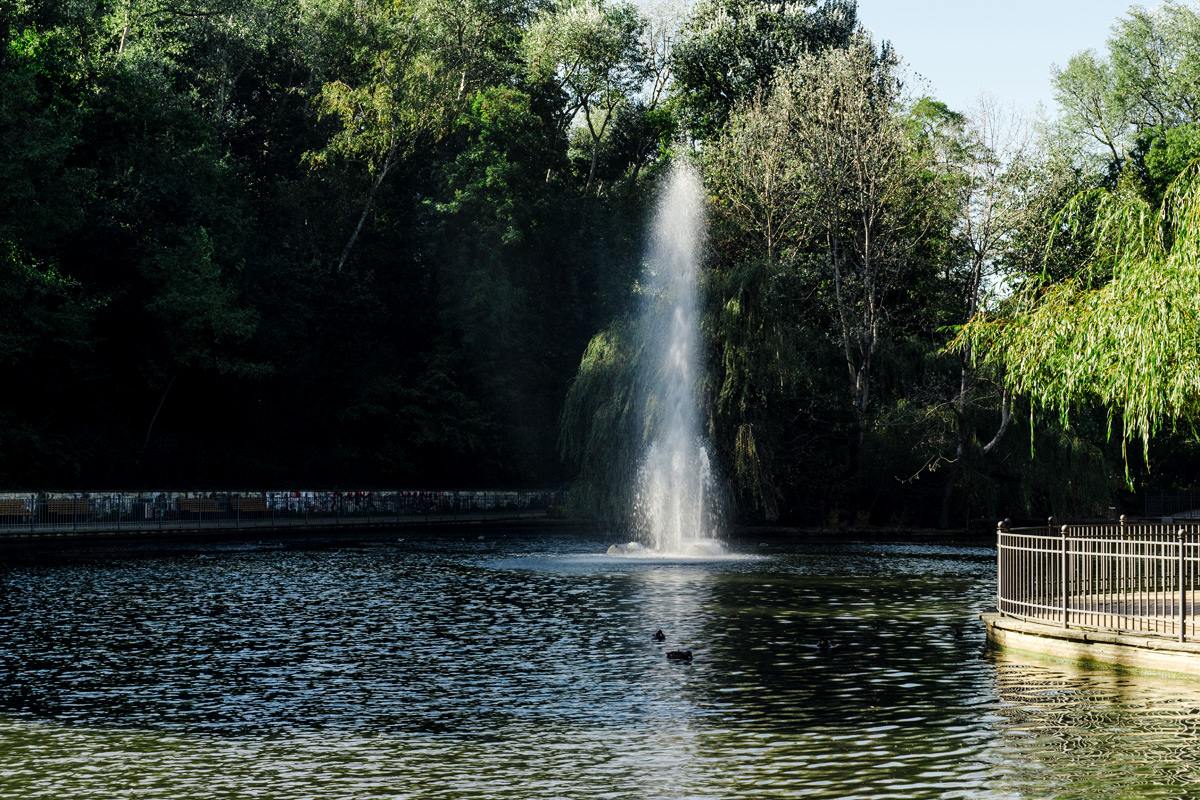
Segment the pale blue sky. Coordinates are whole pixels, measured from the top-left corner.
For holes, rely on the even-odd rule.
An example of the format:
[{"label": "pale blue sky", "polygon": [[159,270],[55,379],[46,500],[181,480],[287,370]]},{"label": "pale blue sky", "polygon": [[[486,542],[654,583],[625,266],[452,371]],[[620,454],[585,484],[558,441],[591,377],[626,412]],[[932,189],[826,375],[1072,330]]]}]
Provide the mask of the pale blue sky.
[{"label": "pale blue sky", "polygon": [[[1123,0],[858,0],[860,22],[874,31],[876,40],[889,39],[914,72],[924,76],[931,84],[932,94],[955,110],[966,110],[984,89],[1003,104],[1014,103],[1032,113],[1038,101],[1045,104],[1048,115],[1055,116],[1056,106],[1050,77],[1052,63],[1064,67],[1071,55],[1091,47],[1104,54],[1111,26],[1133,3]],[[1158,1],[1140,3],[1147,8],[1157,7]]]}]

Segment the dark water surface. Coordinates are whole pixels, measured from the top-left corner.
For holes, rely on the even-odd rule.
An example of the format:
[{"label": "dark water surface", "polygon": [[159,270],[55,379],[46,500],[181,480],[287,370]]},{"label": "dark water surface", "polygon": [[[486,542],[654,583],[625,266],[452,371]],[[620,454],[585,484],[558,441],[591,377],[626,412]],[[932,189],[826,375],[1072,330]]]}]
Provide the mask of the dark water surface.
[{"label": "dark water surface", "polygon": [[[0,549],[0,798],[792,798],[1168,798],[1200,795],[1200,682],[1116,674],[986,652],[978,613],[994,602],[994,549],[961,546],[868,543],[744,542],[735,558],[695,562],[628,561],[600,556],[607,542],[570,532],[472,529],[471,534],[402,532],[359,539],[228,542],[51,544]],[[665,651],[692,649],[692,663],[668,662]],[[659,627],[669,635],[664,645],[651,639]]]}]

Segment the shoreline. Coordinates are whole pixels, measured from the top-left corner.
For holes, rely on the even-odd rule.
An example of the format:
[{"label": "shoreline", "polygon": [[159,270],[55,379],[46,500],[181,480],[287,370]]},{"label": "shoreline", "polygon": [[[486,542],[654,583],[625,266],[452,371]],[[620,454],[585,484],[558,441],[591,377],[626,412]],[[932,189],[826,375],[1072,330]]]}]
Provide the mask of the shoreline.
[{"label": "shoreline", "polygon": [[153,540],[170,541],[183,539],[252,538],[268,535],[345,535],[394,531],[430,531],[485,527],[492,528],[535,528],[556,526],[581,527],[586,523],[565,519],[531,514],[519,517],[507,516],[491,518],[405,518],[385,520],[328,522],[322,521],[305,524],[268,524],[231,526],[183,525],[160,528],[156,526],[71,530],[39,530],[31,532],[6,531],[0,534],[0,547],[10,544],[35,544],[59,541],[80,542],[90,540],[116,541],[127,540]]},{"label": "shoreline", "polygon": [[988,644],[1008,650],[1085,665],[1094,665],[1134,672],[1167,673],[1195,678],[1200,677],[1200,642],[1185,641],[1124,631],[1107,631],[1077,627],[1069,628],[1008,617],[991,610],[979,616],[984,623]]}]

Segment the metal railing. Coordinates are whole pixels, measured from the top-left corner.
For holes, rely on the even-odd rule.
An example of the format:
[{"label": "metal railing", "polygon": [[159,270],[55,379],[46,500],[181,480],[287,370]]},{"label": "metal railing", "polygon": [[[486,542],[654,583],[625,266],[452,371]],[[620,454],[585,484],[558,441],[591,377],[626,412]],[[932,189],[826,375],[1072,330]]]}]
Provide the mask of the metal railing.
[{"label": "metal railing", "polygon": [[1167,517],[1179,519],[1189,519],[1200,520],[1200,492],[1192,490],[1184,493],[1149,495],[1145,496],[1144,516],[1148,518],[1160,518]]},{"label": "metal railing", "polygon": [[1168,524],[1128,523],[1123,516],[1119,523],[1056,526],[1051,519],[1046,526],[1031,528],[1010,528],[1006,521],[999,524],[997,608],[1000,613],[1016,618],[1071,627],[1169,637],[1183,641],[1196,638],[1197,593],[1200,589],[1200,523]]},{"label": "metal railing", "polygon": [[0,536],[44,535],[97,532],[181,532],[203,530],[310,527],[381,526],[406,524],[529,519],[553,514],[565,505],[565,493],[549,492],[285,491],[257,491],[253,492],[94,492],[25,494],[0,492]]}]

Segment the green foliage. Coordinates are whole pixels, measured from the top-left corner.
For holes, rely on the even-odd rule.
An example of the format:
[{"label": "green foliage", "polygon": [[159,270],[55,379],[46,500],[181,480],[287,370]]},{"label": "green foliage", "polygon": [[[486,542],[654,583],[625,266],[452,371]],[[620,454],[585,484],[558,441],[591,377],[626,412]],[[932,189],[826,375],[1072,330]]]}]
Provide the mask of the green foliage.
[{"label": "green foliage", "polygon": [[539,192],[545,182],[542,167],[553,169],[557,161],[546,147],[543,120],[532,113],[530,97],[512,88],[498,87],[480,92],[472,98],[470,108],[461,114],[456,124],[457,133],[465,138],[465,145],[445,172],[451,194],[446,202],[438,204],[438,210],[448,215],[471,214],[490,217],[487,224],[499,246],[519,245],[529,230],[537,224],[533,215]]},{"label": "green foliage", "polygon": [[1161,126],[1142,132],[1131,156],[1132,165],[1143,185],[1143,196],[1152,205],[1160,205],[1171,182],[1185,170],[1187,166],[1200,157],[1200,124],[1193,123],[1167,129]]},{"label": "green foliage", "polygon": [[88,299],[77,282],[65,276],[55,268],[38,264],[18,250],[17,245],[0,240],[0,363],[10,369],[19,365],[27,365],[35,357],[49,357],[57,350],[88,350],[91,345],[89,328],[97,303]]},{"label": "green foliage", "polygon": [[802,168],[791,129],[793,109],[788,103],[781,101],[765,103],[757,101],[734,114],[715,141],[704,152],[706,171],[714,190],[717,211],[728,224],[726,232],[743,238],[743,245],[762,252],[770,263],[785,258],[790,247],[794,247],[802,231],[808,196],[804,190]]},{"label": "green foliage", "polygon": [[609,522],[625,523],[632,513],[635,472],[640,454],[642,416],[639,407],[637,381],[640,368],[633,323],[624,317],[617,320],[606,330],[596,334],[588,344],[564,402],[561,420],[560,450],[564,458],[578,466],[578,478],[573,485],[572,505],[579,510]]},{"label": "green foliage", "polygon": [[241,305],[238,290],[224,275],[220,265],[214,259],[214,243],[204,228],[180,232],[176,242],[160,244],[143,266],[143,273],[156,289],[146,302],[146,310],[162,324],[161,339],[176,366],[227,373],[255,374],[267,369],[266,365],[249,363],[230,354],[230,349],[249,341],[258,321],[254,310]]},{"label": "green foliage", "polygon": [[641,101],[634,103],[627,103],[618,107],[613,125],[611,144],[605,156],[607,162],[602,171],[611,181],[628,175],[630,183],[636,183],[641,170],[650,165],[667,162],[671,148],[679,133],[679,127],[673,108],[660,106],[652,107]]},{"label": "green foliage", "polygon": [[715,394],[713,432],[737,488],[752,509],[759,509],[768,520],[778,518],[785,495],[783,474],[793,468],[783,456],[798,434],[794,413],[808,411],[816,370],[811,352],[822,347],[809,325],[810,320],[802,305],[794,301],[806,291],[802,276],[793,270],[779,270],[775,264],[760,258],[741,260],[710,273],[706,288],[711,304],[704,327],[712,338],[719,361],[710,364],[709,372]]},{"label": "green foliage", "polygon": [[1106,57],[1089,50],[1072,57],[1065,68],[1055,70],[1054,80],[1065,123],[1080,134],[1089,137],[1102,147],[1118,170],[1143,133],[1154,128],[1171,128],[1200,121],[1196,115],[1200,84],[1200,9],[1170,0],[1152,11],[1135,5],[1113,27]]},{"label": "green foliage", "polygon": [[[710,282],[710,326],[717,355],[710,367],[717,377],[714,429],[731,473],[750,505],[770,519],[788,512],[800,492],[844,495],[847,506],[858,505],[856,482],[872,480],[859,459],[874,428],[873,416],[891,400],[892,385],[886,378],[889,342],[928,311],[920,287],[931,280],[932,233],[947,230],[953,217],[941,175],[900,101],[897,65],[891,52],[858,35],[843,47],[796,57],[788,69],[780,68],[770,95],[760,94],[734,111],[722,132],[704,147],[704,163],[715,212],[714,243],[719,259]],[[834,478],[813,480],[813,471]]]},{"label": "green foliage", "polygon": [[434,4],[374,2],[361,4],[341,3],[324,8],[318,23],[332,34],[354,32],[346,43],[347,77],[330,80],[322,86],[318,105],[322,114],[337,118],[339,128],[326,147],[306,155],[312,165],[319,168],[338,156],[367,164],[372,175],[390,170],[398,151],[408,153],[428,139],[437,137],[452,114],[451,103],[456,99],[454,67],[441,58],[441,53],[423,44],[429,35],[425,22]]},{"label": "green foliage", "polygon": [[[1012,386],[1066,417],[1074,407],[1095,401],[1108,408],[1122,427],[1123,439],[1141,438],[1146,451],[1154,434],[1200,411],[1200,310],[1195,299],[1200,296],[1200,165],[1192,165],[1169,186],[1160,208],[1154,208],[1128,189],[1081,195],[1065,208],[1061,219],[1075,231],[1084,223],[1095,248],[1085,268],[1064,282],[1031,281],[996,314],[978,316],[960,332],[958,342],[973,347],[983,360],[1005,364]],[[1095,202],[1094,216],[1088,212],[1089,200]]]},{"label": "green foliage", "polygon": [[[1090,260],[1089,224],[1107,212],[1098,198],[1073,207],[1074,230],[1057,230],[1054,213],[1074,193],[1102,182],[1103,167],[1066,125],[1046,136],[1046,153],[1005,164],[972,134],[979,118],[905,96],[897,56],[859,33],[853,2],[713,0],[670,14],[605,0],[127,0],[49,3],[18,0],[0,7],[0,357],[22,382],[0,401],[0,481],[7,485],[403,484],[412,487],[576,485],[575,505],[617,522],[626,516],[641,436],[638,355],[629,315],[637,305],[645,221],[663,166],[676,156],[702,162],[711,209],[704,287],[705,416],[717,459],[747,518],[931,521],[938,506],[1092,508],[1111,484],[1102,426],[1083,408],[1069,431],[1050,419],[1038,424],[1040,459],[1031,462],[1024,431],[984,451],[1007,401],[996,369],[970,372],[940,348],[990,285],[1033,295]],[[1098,124],[1081,105],[1072,126],[1111,137],[1125,170],[1108,183],[1155,202],[1193,152],[1191,10],[1172,4],[1119,25],[1107,56],[1072,65],[1062,84],[1099,88]],[[980,168],[998,175],[994,196],[1015,208],[986,249],[966,230],[981,219]],[[1187,242],[1185,215],[1158,234],[1164,252]],[[1094,263],[1086,291],[1101,291],[1120,270]],[[1056,472],[1087,471],[1069,486]]]},{"label": "green foliage", "polygon": [[777,71],[794,66],[802,56],[827,48],[847,46],[857,26],[855,2],[842,0],[789,0],[779,3],[756,0],[703,0],[693,10],[682,38],[672,53],[672,66],[690,129],[705,139],[718,133],[733,110],[771,91]]},{"label": "green foliage", "polygon": [[582,114],[592,149],[585,188],[591,188],[595,180],[602,142],[618,109],[624,105],[647,77],[647,57],[641,37],[646,24],[633,6],[626,3],[608,5],[602,0],[569,0],[561,4],[541,9],[522,42],[528,73],[533,81],[552,85],[568,99],[558,115],[559,130],[564,133],[577,114]]}]

